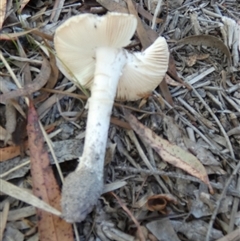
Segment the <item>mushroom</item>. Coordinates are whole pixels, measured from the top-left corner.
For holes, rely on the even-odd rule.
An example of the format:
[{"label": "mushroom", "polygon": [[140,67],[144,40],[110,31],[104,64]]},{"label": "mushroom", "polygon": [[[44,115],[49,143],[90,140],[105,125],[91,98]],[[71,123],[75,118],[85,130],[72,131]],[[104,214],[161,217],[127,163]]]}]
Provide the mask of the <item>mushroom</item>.
[{"label": "mushroom", "polygon": [[157,87],[162,80],[167,70],[169,54],[167,43],[163,37],[159,37],[152,45],[143,52],[131,53],[124,49],[125,46],[129,45],[137,27],[137,21],[135,16],[129,14],[113,13],[109,13],[104,16],[98,16],[90,14],[83,14],[69,18],[56,31],[54,38],[54,43],[57,55],[58,67],[65,76],[75,83],[91,90],[91,96],[89,99],[89,107],[84,148],[82,156],[79,159],[79,164],[75,171],[67,176],[63,185],[62,194],[62,207],[63,217],[69,222],[80,222],[85,219],[86,215],[92,210],[103,190],[103,169],[106,145],[111,113],[114,99],[133,101],[139,99],[148,94]]}]

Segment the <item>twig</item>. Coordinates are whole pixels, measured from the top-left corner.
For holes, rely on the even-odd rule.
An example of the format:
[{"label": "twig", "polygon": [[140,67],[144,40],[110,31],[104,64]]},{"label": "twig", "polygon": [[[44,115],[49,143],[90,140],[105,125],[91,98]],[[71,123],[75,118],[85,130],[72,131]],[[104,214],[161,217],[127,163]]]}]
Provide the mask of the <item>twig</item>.
[{"label": "twig", "polygon": [[[233,204],[232,208],[231,213],[230,221],[228,229],[228,233],[231,233],[233,231],[234,227],[235,219],[236,219],[236,215],[238,211],[239,201],[240,201],[238,197],[234,197]],[[236,189],[239,193],[240,191],[240,178],[238,175],[237,185]]]},{"label": "twig", "polygon": [[27,161],[26,161],[14,167],[2,174],[0,174],[0,178],[3,178],[7,176],[11,173],[23,167],[24,166],[28,165],[29,163],[30,165],[30,160],[29,160]]},{"label": "twig", "polygon": [[220,129],[222,133],[226,140],[229,150],[231,154],[232,158],[235,158],[234,152],[230,141],[228,136],[220,122],[214,113],[213,113],[211,109],[199,94],[193,86],[192,85],[192,90],[193,90],[195,94],[203,104],[207,110],[211,115],[216,122]]},{"label": "twig", "polygon": [[0,232],[0,240],[2,241],[3,239],[4,231],[6,227],[8,214],[10,205],[9,202],[8,200],[7,203],[6,201],[2,212],[0,215],[1,219]]},{"label": "twig", "polygon": [[237,241],[239,237],[240,233],[240,228],[236,229],[236,230],[221,238],[215,241]]},{"label": "twig", "polygon": [[1,50],[0,51],[0,58],[3,63],[9,72],[11,76],[18,88],[22,88],[22,85],[21,84],[12,70],[10,66],[4,57]]},{"label": "twig", "polygon": [[222,199],[225,197],[226,193],[228,187],[232,181],[232,180],[238,172],[240,168],[240,163],[239,161],[233,172],[227,181],[225,186],[217,202],[216,203],[216,207],[213,213],[212,214],[209,224],[207,234],[205,240],[206,241],[210,241],[210,237],[213,224],[215,220],[217,213],[218,215],[218,210],[219,210]]},{"label": "twig", "polygon": [[[188,121],[185,117],[180,114],[165,100],[164,101],[165,105],[171,110],[173,110],[180,118],[183,122],[194,130],[205,142],[209,144],[209,145],[213,150],[217,150],[219,151],[207,137],[200,131]],[[157,95],[158,95],[157,92],[153,92]]]},{"label": "twig", "polygon": [[155,29],[156,23],[156,19],[158,15],[162,4],[162,0],[158,0],[158,1],[154,14],[152,22],[152,24],[151,28],[154,29]]},{"label": "twig", "polygon": [[111,192],[111,193],[116,199],[120,205],[125,211],[133,221],[135,224],[138,230],[138,233],[141,241],[145,241],[145,238],[142,231],[139,223],[127,207],[115,193]]},{"label": "twig", "polygon": [[[154,170],[152,166],[142,149],[136,137],[136,136],[132,130],[126,132],[128,133],[128,134],[131,139],[135,145],[140,156],[144,162],[147,167],[152,171]],[[158,175],[154,175],[154,176],[159,184],[164,190],[165,193],[170,193],[169,191],[163,182],[159,177]]]}]

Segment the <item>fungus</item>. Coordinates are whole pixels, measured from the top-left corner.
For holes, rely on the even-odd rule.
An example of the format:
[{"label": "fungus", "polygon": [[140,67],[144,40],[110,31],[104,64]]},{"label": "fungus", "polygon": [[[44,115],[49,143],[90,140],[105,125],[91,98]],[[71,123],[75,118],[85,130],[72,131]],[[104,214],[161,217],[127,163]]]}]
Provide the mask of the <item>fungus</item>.
[{"label": "fungus", "polygon": [[75,171],[67,176],[63,185],[62,194],[62,210],[64,218],[69,222],[81,222],[93,208],[101,194],[103,189],[103,170],[106,145],[111,113],[114,99],[134,101],[148,94],[157,87],[162,80],[167,70],[169,54],[167,44],[164,38],[160,37],[148,48],[143,52],[131,53],[124,49],[125,46],[129,45],[137,27],[137,21],[135,16],[129,14],[113,13],[109,13],[102,17],[90,14],[83,14],[72,17],[62,24],[56,31],[54,38],[54,43],[58,60],[58,66],[62,73],[72,81],[85,87],[91,89],[91,96],[89,99],[89,107],[84,148],[82,156],[79,159],[79,164]]}]

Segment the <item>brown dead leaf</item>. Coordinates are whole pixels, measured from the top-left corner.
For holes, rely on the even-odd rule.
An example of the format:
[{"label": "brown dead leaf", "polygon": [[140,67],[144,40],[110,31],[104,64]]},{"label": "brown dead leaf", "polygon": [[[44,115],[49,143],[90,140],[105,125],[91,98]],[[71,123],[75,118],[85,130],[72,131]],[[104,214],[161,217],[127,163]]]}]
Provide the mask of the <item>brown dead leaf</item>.
[{"label": "brown dead leaf", "polygon": [[196,55],[192,55],[188,57],[186,61],[187,65],[191,67],[192,66],[196,64],[197,60],[197,56]]},{"label": "brown dead leaf", "polygon": [[20,4],[19,2],[20,6],[19,12],[21,13],[24,8],[29,2],[31,0],[21,0]]},{"label": "brown dead leaf", "polygon": [[153,195],[148,198],[146,205],[147,209],[151,211],[157,211],[162,213],[163,214],[167,214],[168,212],[166,207],[168,203],[172,203],[177,204],[177,200],[170,194],[159,194],[157,195]]},{"label": "brown dead leaf", "polygon": [[124,110],[124,114],[126,119],[137,134],[144,139],[144,141],[148,144],[161,156],[163,160],[181,169],[198,178],[208,185],[211,193],[213,193],[213,190],[211,186],[209,181],[208,176],[204,167],[201,163],[195,156],[179,147],[176,145],[172,144],[166,140],[165,140],[158,136],[152,131],[148,128],[139,122],[136,117],[135,117],[126,110]]},{"label": "brown dead leaf", "polygon": [[178,82],[177,82],[173,79],[167,74],[165,76],[165,80],[168,85],[175,86],[183,86],[183,84],[182,84]]},{"label": "brown dead leaf", "polygon": [[[150,21],[154,20],[153,19],[153,16],[150,12],[146,10],[138,3],[132,3],[135,5],[136,9],[141,16]],[[162,23],[163,21],[163,19],[156,18],[156,24]]]},{"label": "brown dead leaf", "polygon": [[190,36],[185,38],[178,41],[177,44],[190,44],[195,46],[199,46],[204,45],[209,47],[216,48],[223,52],[227,57],[228,59],[228,63],[229,67],[233,65],[232,64],[231,54],[227,46],[220,40],[216,37],[209,35],[196,35],[194,36]]},{"label": "brown dead leaf", "polygon": [[167,84],[165,80],[165,77],[162,82],[161,81],[160,86],[161,92],[163,96],[166,100],[171,106],[174,106],[174,103],[170,92]]},{"label": "brown dead leaf", "polygon": [[53,35],[50,35],[42,32],[37,29],[26,29],[32,32],[30,33],[33,34],[42,38],[43,39],[51,41],[53,41]]},{"label": "brown dead leaf", "polygon": [[[46,84],[45,88],[50,89],[54,89],[52,88],[56,85],[58,78],[59,74],[59,70],[56,63],[56,59],[54,54],[50,51],[49,50],[50,65],[51,69],[51,73]],[[36,98],[34,99],[34,103],[38,103],[43,101],[51,94],[48,92],[44,91],[40,91],[40,95]],[[48,41],[44,41],[46,46],[50,49],[50,45],[46,42]]]},{"label": "brown dead leaf", "polygon": [[197,61],[198,60],[203,60],[209,57],[209,54],[196,54],[189,56],[186,61],[188,66],[190,66],[190,67],[194,65]]},{"label": "brown dead leaf", "polygon": [[[0,148],[0,154],[1,152],[0,158],[0,162],[1,162],[11,159],[20,155],[20,146],[7,146],[9,147]],[[25,142],[25,147],[27,147],[27,142]]]},{"label": "brown dead leaf", "polygon": [[[44,148],[44,141],[43,137],[38,121],[38,117],[35,109],[31,100],[29,105],[27,130],[29,139],[29,145],[31,165],[31,171],[33,187],[33,191],[34,195],[38,197],[42,200],[58,210],[60,210],[60,191],[53,173],[50,163],[48,153]],[[44,211],[41,209],[37,209],[38,222],[39,240],[64,241],[74,241],[71,224],[67,223],[61,218]]]},{"label": "brown dead leaf", "polygon": [[14,40],[19,37],[23,36],[35,30],[36,29],[32,29],[30,30],[24,31],[16,33],[6,33],[8,34],[1,33],[0,36],[0,40],[10,40],[10,41]]},{"label": "brown dead leaf", "polygon": [[97,2],[105,8],[112,12],[127,13],[128,13],[128,9],[124,6],[125,4],[124,2],[124,5],[123,5],[118,2],[110,0],[96,0]]},{"label": "brown dead leaf", "polygon": [[0,103],[4,103],[7,100],[12,98],[16,98],[16,97],[29,95],[34,92],[38,90],[44,86],[47,82],[49,78],[51,71],[48,60],[45,58],[44,58],[40,72],[35,79],[34,79],[32,84],[25,85],[24,88],[18,89],[4,94],[0,95]]},{"label": "brown dead leaf", "polygon": [[1,0],[0,3],[0,30],[2,29],[3,23],[5,19],[6,9],[7,4],[7,0]]},{"label": "brown dead leaf", "polygon": [[182,79],[178,77],[178,75],[176,69],[175,61],[172,55],[173,54],[170,54],[169,59],[169,63],[167,73],[170,77],[184,85],[190,90],[191,90],[191,87],[185,83],[184,83]]},{"label": "brown dead leaf", "polygon": [[118,126],[122,128],[130,130],[131,128],[131,127],[127,122],[123,121],[118,118],[114,117],[111,117],[110,123],[111,122],[113,124]]},{"label": "brown dead leaf", "polygon": [[147,32],[142,23],[140,19],[133,3],[132,0],[127,0],[128,10],[129,8],[129,13],[135,15],[135,18],[136,16],[138,22],[137,27],[137,33],[143,48],[144,50],[152,44],[152,42],[149,38]]}]

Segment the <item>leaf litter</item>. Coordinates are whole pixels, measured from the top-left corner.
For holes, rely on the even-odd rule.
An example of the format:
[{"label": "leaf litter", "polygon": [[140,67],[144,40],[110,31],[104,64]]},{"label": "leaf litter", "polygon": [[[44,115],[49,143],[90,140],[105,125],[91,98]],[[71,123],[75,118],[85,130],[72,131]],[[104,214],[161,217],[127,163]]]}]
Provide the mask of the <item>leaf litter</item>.
[{"label": "leaf litter", "polygon": [[[100,0],[81,3],[58,1],[54,4],[46,1],[20,1],[19,7],[8,2],[0,14],[1,31],[0,38],[0,49],[11,70],[4,63],[0,62],[0,81],[11,83],[15,80],[15,88],[8,88],[10,95],[0,90],[1,103],[0,108],[0,156],[5,160],[2,178],[14,183],[18,189],[14,199],[3,195],[0,204],[1,210],[9,204],[9,211],[4,213],[6,217],[15,216],[17,220],[10,219],[6,221],[5,237],[14,237],[16,230],[23,240],[31,240],[26,231],[32,231],[30,226],[25,230],[21,227],[27,221],[36,225],[36,215],[28,216],[22,221],[12,212],[31,205],[41,207],[38,203],[30,202],[32,195],[25,193],[21,196],[23,188],[32,189],[32,180],[28,172],[29,166],[29,149],[24,150],[25,157],[14,157],[21,154],[18,145],[14,146],[15,137],[9,138],[6,147],[4,143],[6,135],[6,100],[10,102],[23,117],[26,111],[25,96],[31,95],[41,123],[50,131],[48,135],[52,142],[64,174],[71,172],[77,164],[77,155],[72,148],[79,143],[79,154],[83,146],[83,140],[75,138],[84,131],[87,111],[83,109],[87,98],[61,74],[56,67],[52,42],[54,30],[65,19],[72,15],[93,12],[106,13],[106,9],[110,11],[127,12],[131,11],[139,17],[138,31],[130,48],[140,49],[152,43],[160,33],[167,39],[171,55],[166,81],[161,84],[161,90],[157,89],[152,96],[146,97],[143,102],[123,103],[115,103],[112,115],[112,123],[109,133],[109,143],[116,146],[114,153],[106,157],[105,176],[105,183],[113,186],[104,190],[113,191],[119,198],[119,203],[108,193],[103,194],[93,214],[88,216],[87,220],[77,226],[80,233],[75,232],[76,238],[82,237],[92,240],[154,240],[222,240],[236,240],[239,234],[239,224],[236,220],[239,212],[239,179],[238,175],[239,165],[239,96],[239,51],[240,47],[239,10],[237,3],[230,1],[220,2],[214,1],[153,1],[117,1]],[[169,145],[179,148],[183,154],[193,155],[201,167],[198,175],[206,176],[214,190],[214,195],[210,194],[206,184],[163,160],[145,139],[146,133],[150,134],[151,144],[156,147],[156,141],[151,138],[154,129],[158,140],[164,140]],[[170,195],[179,202],[168,203],[166,213],[160,213],[155,210],[146,210],[142,204],[154,195]],[[148,130],[143,137],[136,137],[128,123],[124,121],[122,107],[131,109],[132,113],[141,123],[143,130]],[[16,134],[23,144],[27,143],[17,117]],[[40,49],[46,51],[50,56],[49,60],[44,59]],[[125,215],[120,203],[125,203],[129,216]],[[141,229],[143,235],[138,236],[137,227]],[[137,225],[133,224],[131,216],[136,218]],[[4,189],[9,185],[2,181]],[[38,85],[38,76],[43,77]],[[182,154],[177,160],[183,161]],[[23,59],[28,59],[26,67]],[[32,237],[38,234],[35,229]],[[44,65],[39,69],[39,62]],[[52,158],[50,163],[55,167]],[[159,9],[155,8],[162,2]],[[136,133],[141,129],[137,128]],[[54,20],[52,24],[50,18]],[[192,168],[192,163],[188,164]]]},{"label": "leaf litter", "polygon": [[[29,105],[28,114],[28,124],[27,129],[29,140],[29,145],[31,164],[31,172],[32,178],[33,194],[50,205],[60,211],[60,190],[53,173],[52,167],[51,167],[47,152],[44,148],[44,141],[40,126],[38,122],[38,118],[37,113],[34,107],[32,102],[30,101]],[[47,212],[37,208],[37,210],[39,237],[40,240],[73,240],[73,235],[71,225],[61,218],[55,216]]]}]

